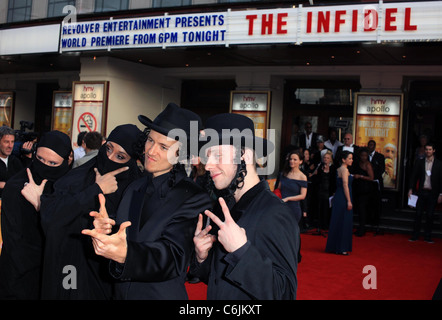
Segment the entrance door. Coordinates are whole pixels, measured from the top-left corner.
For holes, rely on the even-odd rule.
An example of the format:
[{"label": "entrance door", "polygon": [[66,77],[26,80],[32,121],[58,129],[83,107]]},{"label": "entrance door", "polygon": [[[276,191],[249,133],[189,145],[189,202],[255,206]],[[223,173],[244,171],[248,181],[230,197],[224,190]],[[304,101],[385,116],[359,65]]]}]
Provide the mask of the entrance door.
[{"label": "entrance door", "polygon": [[[440,81],[414,81],[410,82],[409,97],[408,102],[409,106],[408,113],[408,138],[406,141],[406,166],[404,174],[403,193],[404,198],[402,202],[403,207],[407,208],[407,195],[412,170],[414,165],[419,157],[424,157],[422,145],[425,141],[434,142],[436,149],[435,157],[442,160],[442,126],[440,125],[442,122],[442,80]],[[436,211],[442,211],[442,204],[438,204]]]},{"label": "entrance door", "polygon": [[38,83],[37,86],[36,102],[35,113],[35,131],[42,134],[51,130],[51,124],[53,96],[53,92],[59,89],[58,83]]},{"label": "entrance door", "polygon": [[[283,154],[296,143],[296,136],[304,132],[304,124],[309,121],[312,125],[312,130],[323,136],[326,141],[328,138],[330,128],[336,128],[339,134],[338,139],[342,137],[345,132],[351,132],[353,125],[353,93],[358,90],[360,86],[358,81],[287,81],[285,89],[283,124],[281,138],[281,149]],[[284,155],[280,158],[283,159]]]}]

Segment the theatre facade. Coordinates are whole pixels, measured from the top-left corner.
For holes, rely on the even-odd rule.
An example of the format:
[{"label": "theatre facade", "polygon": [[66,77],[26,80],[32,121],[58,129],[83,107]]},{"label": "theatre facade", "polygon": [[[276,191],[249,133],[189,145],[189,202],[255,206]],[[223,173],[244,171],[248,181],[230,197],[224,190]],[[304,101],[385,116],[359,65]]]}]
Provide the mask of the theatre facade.
[{"label": "theatre facade", "polygon": [[[66,132],[75,140],[79,131],[100,131],[105,135],[121,123],[133,123],[143,127],[136,118],[140,114],[153,118],[171,101],[197,112],[204,119],[220,112],[235,112],[245,114],[254,120],[257,133],[275,141],[274,170],[268,173],[267,178],[276,177],[286,150],[309,121],[314,131],[327,137],[329,127],[337,128],[339,133],[352,132],[356,145],[366,145],[371,138],[377,142],[377,149],[391,159],[391,169],[384,181],[386,187],[383,197],[383,220],[387,228],[409,231],[414,212],[407,207],[407,194],[410,174],[419,144],[419,136],[426,135],[442,151],[442,97],[442,1],[339,1],[332,5],[327,1],[236,1],[214,0],[147,1],[127,0],[109,1],[77,0],[11,1],[0,2],[0,123],[19,129],[24,120],[35,124],[33,130],[40,132],[56,129]],[[435,221],[436,232],[442,233],[439,220],[437,215]]]}]

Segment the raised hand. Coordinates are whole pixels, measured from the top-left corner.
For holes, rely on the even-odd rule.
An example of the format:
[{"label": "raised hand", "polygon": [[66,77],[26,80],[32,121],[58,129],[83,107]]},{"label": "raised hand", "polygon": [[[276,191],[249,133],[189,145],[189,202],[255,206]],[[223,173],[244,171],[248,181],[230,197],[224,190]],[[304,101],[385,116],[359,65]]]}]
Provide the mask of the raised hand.
[{"label": "raised hand", "polygon": [[131,221],[126,221],[120,225],[119,231],[117,233],[110,235],[103,234],[94,229],[92,230],[86,229],[82,230],[82,234],[91,236],[94,249],[96,254],[115,261],[119,263],[124,263],[126,259],[127,253],[126,228],[131,225]]},{"label": "raised hand", "polygon": [[129,169],[129,167],[124,167],[102,175],[100,174],[97,168],[93,168],[96,174],[96,181],[95,181],[103,192],[105,194],[109,194],[115,192],[118,188],[118,186],[117,181],[115,176]]},{"label": "raised hand", "polygon": [[202,263],[208,256],[208,254],[213,245],[216,240],[216,236],[208,234],[212,227],[209,225],[204,229],[202,229],[203,223],[203,217],[200,213],[199,215],[198,221],[193,240],[195,247],[196,256],[199,263]]},{"label": "raised hand", "polygon": [[107,234],[111,233],[112,229],[112,226],[116,224],[114,220],[109,218],[105,204],[106,200],[104,195],[100,193],[98,196],[99,197],[100,207],[99,211],[92,211],[90,212],[90,216],[94,217],[94,221],[93,224],[95,228],[96,231],[100,233]]},{"label": "raised hand", "polygon": [[44,179],[40,185],[37,185],[33,179],[32,173],[31,172],[29,168],[26,169],[29,181],[29,182],[26,183],[21,191],[21,193],[25,198],[29,202],[33,205],[36,211],[40,210],[41,201],[40,203],[40,197],[42,194],[47,181],[47,179]]},{"label": "raised hand", "polygon": [[210,211],[206,209],[205,213],[213,222],[217,224],[219,228],[218,235],[218,241],[222,244],[226,251],[230,253],[235,251],[241,247],[247,242],[247,238],[245,229],[240,227],[233,219],[227,206],[223,198],[219,198],[219,203],[220,203],[225,220],[224,222],[220,220],[217,216]]}]

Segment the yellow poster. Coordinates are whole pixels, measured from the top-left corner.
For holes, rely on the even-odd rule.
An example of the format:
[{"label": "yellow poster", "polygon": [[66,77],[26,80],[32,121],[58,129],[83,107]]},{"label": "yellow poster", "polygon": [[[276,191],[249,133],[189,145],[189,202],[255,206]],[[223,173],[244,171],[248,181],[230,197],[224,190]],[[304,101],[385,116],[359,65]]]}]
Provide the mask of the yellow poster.
[{"label": "yellow poster", "polygon": [[13,113],[13,101],[14,97],[12,92],[0,92],[0,126],[4,126],[3,125],[11,127],[13,126],[13,121],[12,117]]},{"label": "yellow poster", "polygon": [[72,128],[71,126],[72,118],[72,91],[54,91],[53,96],[53,111],[52,126],[52,130],[57,130],[65,133],[70,136]]},{"label": "yellow poster", "polygon": [[398,116],[378,116],[358,115],[356,125],[356,141],[358,146],[368,146],[368,141],[372,140],[376,141],[376,151],[383,154],[385,159],[384,187],[389,188],[396,188],[397,172],[399,137],[399,130],[400,120]]},{"label": "yellow poster", "polygon": [[269,123],[270,101],[270,91],[231,91],[231,95],[230,112],[233,113],[241,114],[250,118],[254,123],[255,135],[262,138],[267,138],[267,131]]},{"label": "yellow poster", "polygon": [[53,130],[57,130],[65,133],[70,136],[71,134],[72,109],[70,108],[54,108],[54,119]]},{"label": "yellow poster", "polygon": [[254,122],[255,134],[257,136],[263,138],[265,138],[267,126],[267,113],[265,112],[244,112],[234,111],[231,113],[236,113],[241,114],[248,117]]},{"label": "yellow poster", "polygon": [[356,101],[355,144],[359,146],[367,146],[370,140],[376,141],[376,151],[384,155],[385,159],[385,171],[383,175],[384,188],[396,189],[398,180],[400,157],[401,121],[402,101],[402,95],[394,94],[368,94],[358,93]]}]

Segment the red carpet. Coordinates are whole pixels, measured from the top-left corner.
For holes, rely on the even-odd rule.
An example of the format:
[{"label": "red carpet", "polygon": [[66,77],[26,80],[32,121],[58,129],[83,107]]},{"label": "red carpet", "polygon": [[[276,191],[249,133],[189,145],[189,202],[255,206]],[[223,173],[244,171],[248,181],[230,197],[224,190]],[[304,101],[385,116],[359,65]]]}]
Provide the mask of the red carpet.
[{"label": "red carpet", "polygon": [[[434,239],[435,243],[430,244],[423,241],[409,242],[409,235],[397,234],[388,234],[375,236],[370,232],[364,237],[353,237],[353,252],[348,256],[337,255],[324,252],[326,237],[302,234],[302,260],[298,268],[298,287],[297,296],[298,300],[431,300],[434,293],[442,277],[442,239]],[[206,296],[206,286],[201,283],[196,284],[186,284],[190,300],[204,300]],[[363,284],[364,277],[371,277],[373,273],[363,273],[363,267],[370,264],[376,268],[376,289],[364,289]]]}]

